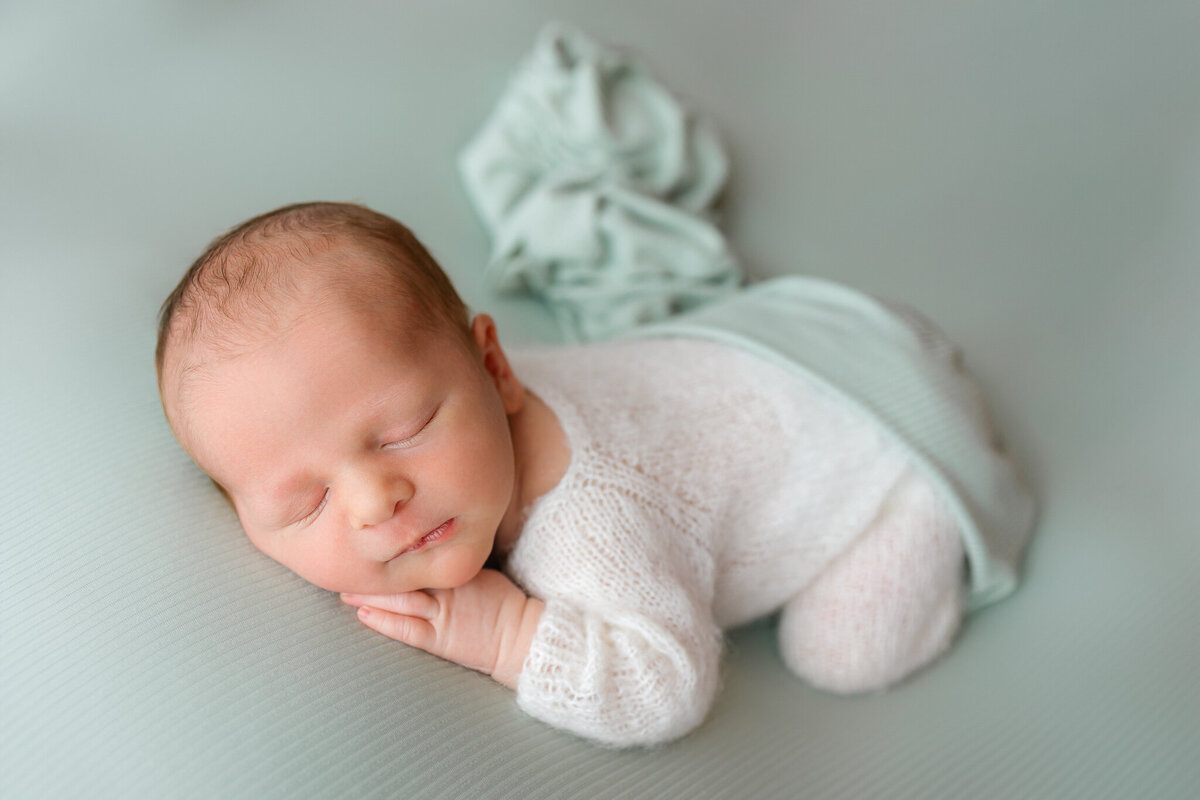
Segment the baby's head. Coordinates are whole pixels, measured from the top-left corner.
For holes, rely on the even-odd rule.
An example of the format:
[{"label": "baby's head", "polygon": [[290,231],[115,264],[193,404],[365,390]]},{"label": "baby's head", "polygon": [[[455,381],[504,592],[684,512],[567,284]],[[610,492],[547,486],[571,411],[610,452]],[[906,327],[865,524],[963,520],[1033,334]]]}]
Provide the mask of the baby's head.
[{"label": "baby's head", "polygon": [[156,356],[160,394],[169,424],[182,446],[228,497],[253,545],[311,582],[334,591],[382,593],[457,586],[474,576],[490,555],[498,528],[516,524],[514,453],[508,417],[521,409],[524,393],[500,347],[492,319],[482,314],[469,322],[465,306],[436,262],[402,224],[360,206],[316,202],[286,207],[249,220],[216,240],[188,271],[162,307]]}]

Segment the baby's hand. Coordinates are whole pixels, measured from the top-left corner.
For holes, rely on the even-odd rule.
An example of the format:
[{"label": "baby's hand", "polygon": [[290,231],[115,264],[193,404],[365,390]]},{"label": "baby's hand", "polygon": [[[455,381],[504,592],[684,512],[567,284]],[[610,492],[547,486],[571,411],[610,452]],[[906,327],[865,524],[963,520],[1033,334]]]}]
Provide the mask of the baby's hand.
[{"label": "baby's hand", "polygon": [[389,637],[488,675],[514,690],[544,605],[541,601],[528,597],[503,574],[494,570],[483,569],[469,582],[456,588],[419,591],[388,595],[342,595],[342,601],[359,608],[359,619],[367,626]]}]

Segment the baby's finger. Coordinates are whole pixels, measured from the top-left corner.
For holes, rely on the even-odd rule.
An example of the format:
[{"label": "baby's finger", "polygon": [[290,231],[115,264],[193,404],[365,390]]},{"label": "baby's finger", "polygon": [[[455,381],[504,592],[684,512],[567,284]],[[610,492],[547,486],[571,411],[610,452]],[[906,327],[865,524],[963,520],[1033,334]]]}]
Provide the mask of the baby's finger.
[{"label": "baby's finger", "polygon": [[425,619],[395,613],[368,606],[360,606],[358,612],[358,618],[363,624],[388,637],[406,644],[428,651],[436,641],[436,632],[431,624]]},{"label": "baby's finger", "polygon": [[438,602],[426,592],[418,591],[405,593],[382,595],[368,595],[342,594],[342,601],[353,606],[367,606],[409,616],[431,619],[438,614]]}]

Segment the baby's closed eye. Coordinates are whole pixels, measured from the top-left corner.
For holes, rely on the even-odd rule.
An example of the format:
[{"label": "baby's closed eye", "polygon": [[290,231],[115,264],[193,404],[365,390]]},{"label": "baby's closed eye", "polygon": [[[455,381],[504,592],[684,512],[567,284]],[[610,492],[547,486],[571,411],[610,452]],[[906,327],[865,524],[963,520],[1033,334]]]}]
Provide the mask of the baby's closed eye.
[{"label": "baby's closed eye", "polygon": [[382,445],[383,449],[404,449],[412,446],[418,442],[425,433],[441,408],[440,403],[411,434],[402,434],[393,440],[387,441]]},{"label": "baby's closed eye", "polygon": [[306,514],[288,525],[287,527],[304,527],[312,523],[320,514],[327,504],[330,490],[326,487],[321,497],[314,505],[308,506],[310,509]]}]

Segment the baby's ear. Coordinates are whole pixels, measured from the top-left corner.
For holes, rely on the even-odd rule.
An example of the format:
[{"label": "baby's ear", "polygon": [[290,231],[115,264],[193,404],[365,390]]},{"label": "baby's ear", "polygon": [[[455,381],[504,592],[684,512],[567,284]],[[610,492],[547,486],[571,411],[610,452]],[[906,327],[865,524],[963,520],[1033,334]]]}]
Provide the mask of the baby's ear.
[{"label": "baby's ear", "polygon": [[489,315],[479,314],[472,321],[472,334],[484,367],[491,378],[500,396],[507,414],[514,414],[522,407],[524,398],[524,389],[511,367],[499,341],[495,322]]}]

